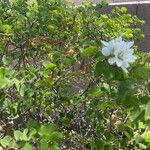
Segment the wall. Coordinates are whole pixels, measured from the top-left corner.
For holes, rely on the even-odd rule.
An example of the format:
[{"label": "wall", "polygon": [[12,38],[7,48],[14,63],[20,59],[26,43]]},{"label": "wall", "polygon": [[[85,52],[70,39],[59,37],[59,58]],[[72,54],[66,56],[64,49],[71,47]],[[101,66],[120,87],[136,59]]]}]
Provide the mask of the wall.
[{"label": "wall", "polygon": [[[105,0],[108,1],[110,3],[118,3],[131,2],[139,2],[143,3],[144,2],[148,2],[149,1],[150,3],[150,0]],[[83,1],[85,0],[74,0],[74,3],[78,4],[82,2]],[[96,3],[100,2],[102,0],[90,0]]]}]

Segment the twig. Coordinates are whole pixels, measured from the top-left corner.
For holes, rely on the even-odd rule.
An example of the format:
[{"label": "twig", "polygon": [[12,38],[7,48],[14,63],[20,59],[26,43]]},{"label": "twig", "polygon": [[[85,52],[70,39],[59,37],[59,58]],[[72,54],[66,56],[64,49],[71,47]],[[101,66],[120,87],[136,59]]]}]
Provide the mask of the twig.
[{"label": "twig", "polygon": [[13,34],[0,33],[0,36],[13,36]]}]

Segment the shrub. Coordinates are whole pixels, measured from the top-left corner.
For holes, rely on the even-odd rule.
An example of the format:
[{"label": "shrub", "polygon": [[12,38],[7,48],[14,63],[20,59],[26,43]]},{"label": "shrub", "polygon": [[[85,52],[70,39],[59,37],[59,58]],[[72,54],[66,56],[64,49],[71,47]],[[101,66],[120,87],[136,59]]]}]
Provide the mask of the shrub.
[{"label": "shrub", "polygon": [[[150,149],[150,128],[149,130],[150,108],[150,69],[148,61],[149,54],[137,51],[137,46],[133,46],[130,41],[138,42],[143,36],[140,29],[134,27],[142,24],[145,22],[128,13],[125,7],[121,8],[116,7],[110,14],[105,14],[101,12],[102,8],[108,5],[104,2],[96,5],[89,2],[76,6],[69,2],[63,2],[60,0],[13,0],[12,2],[4,1],[0,3],[0,56],[2,61],[0,63],[0,104],[1,146],[6,149],[22,149],[26,150],[35,149],[47,150],[68,149],[146,149]],[[107,44],[111,41],[120,37],[124,45],[129,44],[128,49],[132,51],[132,55],[137,57],[135,61],[130,61],[126,70],[121,68],[119,64],[107,62],[110,56],[103,55],[102,49],[107,48]],[[120,54],[116,55],[119,59]]]}]

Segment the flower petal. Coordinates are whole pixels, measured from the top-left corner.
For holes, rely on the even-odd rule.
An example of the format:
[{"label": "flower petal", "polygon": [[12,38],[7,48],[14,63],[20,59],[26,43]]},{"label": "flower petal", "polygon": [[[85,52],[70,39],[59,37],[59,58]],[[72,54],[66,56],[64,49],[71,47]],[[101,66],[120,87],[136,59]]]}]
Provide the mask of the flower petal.
[{"label": "flower petal", "polygon": [[102,44],[107,47],[109,44],[109,42],[103,41],[101,41]]},{"label": "flower petal", "polygon": [[131,62],[129,63],[135,62],[136,58],[134,55],[131,55],[127,57],[126,60],[127,62]]},{"label": "flower petal", "polygon": [[112,57],[108,59],[108,63],[112,65],[113,64],[116,62],[116,58],[114,57]]},{"label": "flower petal", "polygon": [[105,56],[109,56],[110,54],[110,49],[109,49],[106,47],[105,46],[102,50],[102,54]]},{"label": "flower petal", "polygon": [[126,72],[128,72],[127,69],[130,65],[130,63],[134,62],[136,60],[136,56],[134,56],[134,51],[131,47],[133,46],[134,42],[127,42],[122,39],[122,37],[120,37],[115,39],[114,39],[108,42],[102,41],[102,42],[104,46],[103,50],[102,48],[102,53],[103,55],[109,57],[107,56],[111,56],[108,58],[108,62],[110,65],[115,64],[119,67],[123,69]]},{"label": "flower petal", "polygon": [[123,72],[124,70],[127,74],[128,72],[127,68],[123,67],[125,66],[121,66],[121,67],[123,70]]},{"label": "flower petal", "polygon": [[116,63],[118,67],[121,67],[123,63],[123,61],[119,59],[116,59]]},{"label": "flower petal", "polygon": [[129,48],[133,46],[134,44],[134,42],[126,42],[127,49],[128,48]]},{"label": "flower petal", "polygon": [[123,41],[121,36],[116,39],[114,40],[118,42],[119,42]]},{"label": "flower petal", "polygon": [[123,62],[122,67],[127,68],[129,67],[129,63],[125,62]]}]

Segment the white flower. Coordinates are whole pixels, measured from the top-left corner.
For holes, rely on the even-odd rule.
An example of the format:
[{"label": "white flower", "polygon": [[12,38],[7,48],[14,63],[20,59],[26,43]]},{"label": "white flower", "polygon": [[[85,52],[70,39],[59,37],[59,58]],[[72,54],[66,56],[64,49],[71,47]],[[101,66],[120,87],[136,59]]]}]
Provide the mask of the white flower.
[{"label": "white flower", "polygon": [[107,57],[108,57],[108,63],[112,65],[115,64],[119,67],[123,69],[126,72],[128,72],[127,69],[130,65],[128,64],[133,62],[137,59],[136,58],[133,54],[134,52],[132,48],[131,47],[133,46],[134,42],[125,42],[120,36],[119,38],[109,41],[110,42],[101,41],[104,46],[102,49],[102,54]]}]

